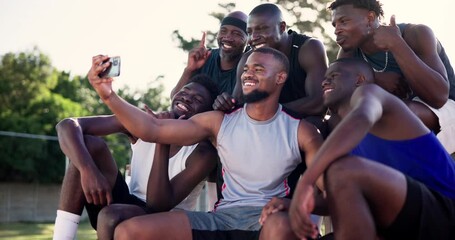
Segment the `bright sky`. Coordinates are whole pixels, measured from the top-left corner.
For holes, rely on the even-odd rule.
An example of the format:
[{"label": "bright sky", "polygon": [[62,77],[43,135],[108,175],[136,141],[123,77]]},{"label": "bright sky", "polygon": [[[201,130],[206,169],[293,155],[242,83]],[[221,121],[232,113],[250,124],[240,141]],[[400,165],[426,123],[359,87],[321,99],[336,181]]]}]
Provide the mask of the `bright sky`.
[{"label": "bright sky", "polygon": [[[85,75],[90,67],[92,56],[99,54],[118,55],[122,57],[121,75],[116,81],[117,86],[127,85],[134,90],[146,87],[148,83],[160,75],[164,75],[165,94],[169,95],[170,91],[180,76],[187,60],[187,54],[177,48],[177,43],[172,40],[171,33],[177,29],[187,38],[191,37],[199,38],[205,30],[217,31],[219,22],[208,14],[212,12],[220,12],[219,2],[237,2],[237,9],[247,13],[261,1],[257,0],[242,1],[238,0],[195,0],[191,1],[185,0],[163,1],[135,0],[125,1],[119,0],[0,0],[0,55],[10,52],[30,51],[35,45],[52,59],[52,64],[60,70],[70,71],[72,74]],[[385,13],[385,22],[388,23],[391,14],[395,14],[397,22],[423,23],[431,27],[446,49],[453,65],[455,66],[455,35],[451,30],[453,21],[450,17],[455,7],[455,0],[382,0]]]}]

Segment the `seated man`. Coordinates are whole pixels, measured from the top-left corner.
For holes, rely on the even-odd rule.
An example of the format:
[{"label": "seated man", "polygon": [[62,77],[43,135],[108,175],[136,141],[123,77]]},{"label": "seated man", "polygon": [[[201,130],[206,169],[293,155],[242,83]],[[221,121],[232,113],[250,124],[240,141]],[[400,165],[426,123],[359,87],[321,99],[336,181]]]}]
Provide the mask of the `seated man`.
[{"label": "seated man", "polygon": [[224,182],[222,189],[222,196],[214,211],[208,213],[188,211],[173,211],[136,217],[122,222],[115,230],[115,239],[195,239],[204,237],[218,239],[254,239],[258,237],[260,229],[259,219],[263,206],[274,197],[284,197],[290,193],[287,178],[294,168],[302,161],[301,152],[304,152],[306,159],[312,159],[313,155],[322,143],[322,138],[315,127],[304,120],[300,120],[290,116],[278,102],[281,89],[287,77],[289,62],[284,54],[272,48],[265,47],[254,50],[244,65],[242,77],[246,105],[230,113],[212,111],[198,114],[186,121],[167,119],[157,119],[124,101],[112,89],[112,79],[100,79],[97,75],[102,69],[102,59],[94,57],[92,69],[89,73],[88,78],[100,97],[128,130],[146,141],[190,145],[208,138],[216,148],[221,162]]},{"label": "seated man", "polygon": [[[323,84],[324,104],[341,117],[341,121],[323,144],[299,182],[289,212],[292,229],[298,238],[314,237],[317,233],[315,225],[308,221],[313,205],[313,187],[319,177],[318,186],[326,191],[327,200],[334,227],[335,239],[433,239],[444,240],[455,239],[455,163],[434,135],[402,101],[373,83],[374,77],[373,69],[361,59],[339,59],[329,66]],[[270,234],[289,234],[289,219],[271,215],[265,224],[271,229]],[[279,222],[284,222],[281,229],[277,228]]]},{"label": "seated man", "polygon": [[[213,160],[216,156],[216,151],[211,145],[204,142],[186,147],[172,145],[166,155],[169,159],[169,165],[174,167],[169,169],[169,176],[172,180],[173,197],[167,206],[155,206],[153,201],[157,201],[159,195],[147,189],[147,184],[151,171],[154,153],[170,147],[145,142],[130,134],[113,114],[112,116],[83,117],[63,120],[56,126],[62,151],[70,158],[70,163],[63,182],[54,232],[54,239],[74,239],[77,227],[84,205],[86,208],[92,225],[96,230],[98,213],[105,206],[113,203],[134,204],[123,211],[118,211],[119,215],[110,225],[114,226],[125,218],[146,213],[147,207],[152,211],[164,211],[174,207],[193,210],[202,187],[200,183],[215,167]],[[217,94],[217,88],[207,76],[197,75],[176,94],[172,101],[170,114],[177,118],[188,118],[199,112],[210,110],[213,101]],[[96,137],[113,133],[125,133],[132,141],[131,181],[128,187],[123,179],[107,146],[101,138]],[[106,235],[114,231],[103,226],[98,233]],[[187,186],[187,190],[180,189],[182,185]],[[109,58],[102,55],[102,59]]]},{"label": "seated man", "polygon": [[403,99],[410,108],[438,138],[449,153],[455,153],[455,74],[443,47],[429,27],[421,24],[396,24],[394,15],[390,20],[390,25],[384,25],[379,22],[383,14],[382,4],[376,0],[336,0],[328,7],[333,11],[332,18],[332,23],[335,28],[337,43],[341,46],[338,58],[354,57],[362,59],[370,64],[375,72],[375,83],[397,96]]}]

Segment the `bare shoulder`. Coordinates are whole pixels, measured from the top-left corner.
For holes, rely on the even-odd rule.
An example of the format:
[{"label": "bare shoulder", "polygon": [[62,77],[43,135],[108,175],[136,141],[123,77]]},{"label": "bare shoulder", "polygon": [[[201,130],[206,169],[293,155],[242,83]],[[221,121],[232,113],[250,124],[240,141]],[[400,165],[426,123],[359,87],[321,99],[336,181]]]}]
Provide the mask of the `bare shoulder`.
[{"label": "bare shoulder", "polygon": [[323,43],[319,39],[313,38],[309,38],[301,47],[299,53],[299,55],[309,55],[317,53],[320,54],[324,55],[325,53],[325,47]]},{"label": "bare shoulder", "polygon": [[435,44],[436,44],[436,38],[433,31],[429,26],[422,24],[409,24],[404,28],[403,33],[403,38],[408,45],[416,52],[418,52],[418,50],[424,46],[431,46]]},{"label": "bare shoulder", "polygon": [[327,57],[325,47],[323,43],[319,40],[315,38],[310,38],[302,45],[299,51],[299,60],[300,64],[307,72],[313,70],[322,69],[324,72],[327,67]]}]

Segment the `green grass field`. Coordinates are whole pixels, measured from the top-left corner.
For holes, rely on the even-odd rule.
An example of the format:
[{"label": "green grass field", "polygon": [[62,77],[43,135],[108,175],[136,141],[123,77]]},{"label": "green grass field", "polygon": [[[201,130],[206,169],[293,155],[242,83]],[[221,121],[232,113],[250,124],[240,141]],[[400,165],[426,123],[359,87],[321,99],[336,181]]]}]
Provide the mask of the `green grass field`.
[{"label": "green grass field", "polygon": [[[54,222],[50,223],[18,223],[4,224],[0,224],[0,240],[46,240],[52,239],[52,237]],[[77,239],[80,240],[96,240],[96,233],[91,227],[87,220],[80,223],[78,230]]]}]

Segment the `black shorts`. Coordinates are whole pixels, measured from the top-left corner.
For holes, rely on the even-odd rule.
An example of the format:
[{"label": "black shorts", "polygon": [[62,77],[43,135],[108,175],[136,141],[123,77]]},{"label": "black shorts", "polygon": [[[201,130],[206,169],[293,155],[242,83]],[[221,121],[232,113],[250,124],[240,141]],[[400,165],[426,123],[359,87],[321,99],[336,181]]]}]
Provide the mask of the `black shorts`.
[{"label": "black shorts", "polygon": [[407,176],[407,193],[404,206],[391,226],[386,229],[380,230],[379,234],[386,239],[426,239],[451,240],[455,239],[455,200],[449,198],[435,191],[429,189],[423,184]]},{"label": "black shorts", "polygon": [[[146,203],[140,199],[130,193],[127,185],[120,172],[118,172],[115,184],[112,190],[113,203],[128,204],[136,205],[146,210]],[[104,206],[97,205],[91,204],[86,204],[85,207],[92,227],[96,230],[97,222],[97,218],[99,213]]]}]

